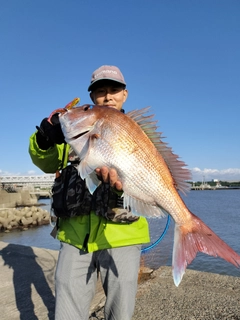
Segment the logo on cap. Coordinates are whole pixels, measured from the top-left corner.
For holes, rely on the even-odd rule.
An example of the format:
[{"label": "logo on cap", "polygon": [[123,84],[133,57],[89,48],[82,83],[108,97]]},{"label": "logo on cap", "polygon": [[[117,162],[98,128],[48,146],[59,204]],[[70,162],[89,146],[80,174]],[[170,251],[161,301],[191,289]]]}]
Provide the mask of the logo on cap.
[{"label": "logo on cap", "polygon": [[107,74],[112,74],[110,73],[117,75],[117,71],[106,69],[108,70],[103,70],[97,74],[95,76],[94,74],[94,79],[96,79],[101,76],[101,75],[106,73]]}]

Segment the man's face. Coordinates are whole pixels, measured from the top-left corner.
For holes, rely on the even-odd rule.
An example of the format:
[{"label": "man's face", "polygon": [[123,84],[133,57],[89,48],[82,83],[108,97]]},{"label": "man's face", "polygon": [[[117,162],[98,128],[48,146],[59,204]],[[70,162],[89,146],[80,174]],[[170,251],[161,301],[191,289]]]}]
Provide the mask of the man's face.
[{"label": "man's face", "polygon": [[95,105],[106,105],[110,107],[112,107],[116,109],[121,110],[123,105],[127,98],[128,93],[126,89],[123,89],[123,87],[119,86],[119,84],[113,82],[110,84],[104,84],[100,85],[95,89],[91,92],[90,96]]}]

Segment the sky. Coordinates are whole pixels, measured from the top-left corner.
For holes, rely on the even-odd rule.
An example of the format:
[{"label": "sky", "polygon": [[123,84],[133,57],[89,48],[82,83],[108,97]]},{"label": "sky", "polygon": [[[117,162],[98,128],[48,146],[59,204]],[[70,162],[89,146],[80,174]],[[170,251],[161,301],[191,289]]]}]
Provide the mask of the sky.
[{"label": "sky", "polygon": [[191,171],[194,181],[215,179],[240,181],[240,148],[239,144],[240,92],[240,2],[236,0],[125,0],[119,1],[99,0],[0,0],[0,106],[1,110],[0,125],[0,175],[40,175],[44,173],[32,163],[28,151],[29,138],[41,121],[57,108],[63,107],[75,97],[80,97],[82,104],[91,103],[87,89],[93,71],[102,65],[117,65],[124,75],[129,93],[128,99],[124,107],[126,111],[152,106],[150,112],[158,122],[159,131],[163,133],[164,139]]}]

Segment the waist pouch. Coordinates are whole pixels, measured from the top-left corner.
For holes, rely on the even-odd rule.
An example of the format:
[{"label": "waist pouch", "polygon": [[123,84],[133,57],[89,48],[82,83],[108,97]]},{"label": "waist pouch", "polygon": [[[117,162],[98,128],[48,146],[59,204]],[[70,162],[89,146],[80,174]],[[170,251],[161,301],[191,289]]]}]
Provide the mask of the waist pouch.
[{"label": "waist pouch", "polygon": [[76,168],[72,164],[63,169],[60,176],[55,179],[52,189],[52,209],[56,217],[63,218],[69,218],[82,215],[89,215],[92,209],[95,211],[96,215],[102,216],[109,220],[117,222],[132,222],[138,220],[140,217],[133,216],[130,211],[128,211],[122,207],[123,199],[114,192],[108,183],[101,183],[92,195],[88,190],[86,186],[85,181],[81,179]]},{"label": "waist pouch", "polygon": [[91,194],[87,190],[85,185],[85,181],[81,179],[76,168],[71,165],[69,165],[61,171],[61,173],[59,177],[55,179],[54,184],[52,188],[52,209],[55,215],[61,218],[65,217],[67,218],[77,216],[83,214],[89,214],[91,210]]}]

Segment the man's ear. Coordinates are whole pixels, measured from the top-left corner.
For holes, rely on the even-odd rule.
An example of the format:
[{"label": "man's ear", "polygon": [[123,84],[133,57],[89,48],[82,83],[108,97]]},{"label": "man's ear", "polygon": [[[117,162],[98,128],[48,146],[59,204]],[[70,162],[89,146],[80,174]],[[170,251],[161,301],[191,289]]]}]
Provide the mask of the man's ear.
[{"label": "man's ear", "polygon": [[124,103],[127,99],[128,95],[128,90],[126,89],[124,89]]},{"label": "man's ear", "polygon": [[94,96],[93,92],[89,92],[91,93],[89,94],[91,99],[94,104],[95,104],[94,97]]}]

